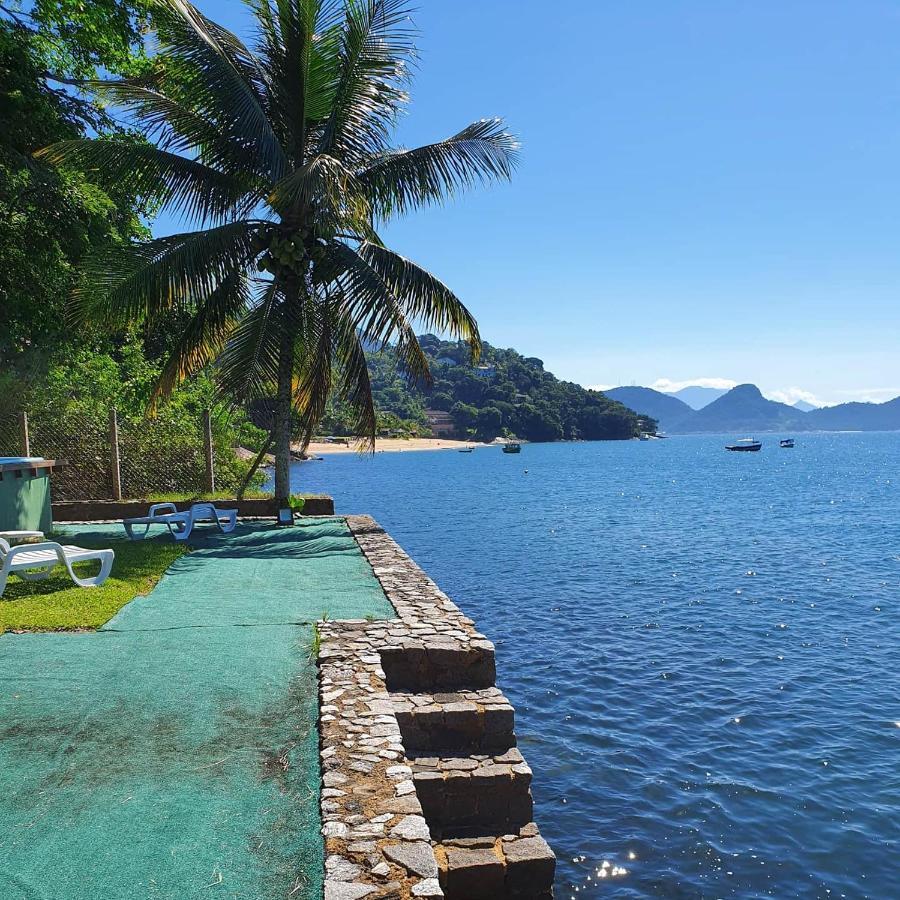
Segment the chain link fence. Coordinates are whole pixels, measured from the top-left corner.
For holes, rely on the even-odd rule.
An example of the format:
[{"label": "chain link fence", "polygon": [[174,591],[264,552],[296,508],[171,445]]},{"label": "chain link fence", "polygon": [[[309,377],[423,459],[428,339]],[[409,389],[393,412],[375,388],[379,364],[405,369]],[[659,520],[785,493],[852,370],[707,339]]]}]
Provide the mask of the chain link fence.
[{"label": "chain link fence", "polygon": [[0,415],[0,457],[11,457],[21,455],[21,443],[19,419],[15,416],[6,416]]},{"label": "chain link fence", "polygon": [[192,423],[192,427],[185,428],[182,424],[157,420],[122,421],[119,425],[119,446],[122,494],[127,497],[144,497],[157,494],[178,493],[201,493],[211,490],[206,482],[206,459],[200,422]]},{"label": "chain link fence", "polygon": [[181,494],[196,496],[215,491],[226,493],[237,489],[247,468],[230,447],[214,439],[208,410],[195,420],[139,419],[120,419],[114,409],[104,418],[69,412],[62,414],[49,410],[0,418],[0,456],[38,456],[65,462],[53,475],[53,498],[58,501],[73,500],[132,499],[164,494]]},{"label": "chain link fence", "polygon": [[52,483],[53,499],[58,500],[106,499],[114,497],[111,474],[109,434],[102,424],[86,416],[70,414],[64,417],[29,416],[27,420],[29,439],[28,455],[54,459],[65,460],[67,464],[54,472]]}]

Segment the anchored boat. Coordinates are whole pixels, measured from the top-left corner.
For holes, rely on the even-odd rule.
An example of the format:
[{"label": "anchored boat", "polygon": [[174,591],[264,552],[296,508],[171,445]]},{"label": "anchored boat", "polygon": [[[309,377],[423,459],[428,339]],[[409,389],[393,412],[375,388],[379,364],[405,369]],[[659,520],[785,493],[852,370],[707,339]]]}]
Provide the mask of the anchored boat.
[{"label": "anchored boat", "polygon": [[750,437],[738,440],[735,444],[727,445],[725,449],[729,451],[744,452],[755,452],[760,450],[762,446],[761,442],[754,439],[754,438]]},{"label": "anchored boat", "polygon": [[521,452],[521,445],[518,443],[507,443],[502,446],[502,453],[514,453],[516,454]]},{"label": "anchored boat", "polygon": [[782,448],[794,448],[795,444],[793,437],[786,439],[781,439],[779,445]]}]

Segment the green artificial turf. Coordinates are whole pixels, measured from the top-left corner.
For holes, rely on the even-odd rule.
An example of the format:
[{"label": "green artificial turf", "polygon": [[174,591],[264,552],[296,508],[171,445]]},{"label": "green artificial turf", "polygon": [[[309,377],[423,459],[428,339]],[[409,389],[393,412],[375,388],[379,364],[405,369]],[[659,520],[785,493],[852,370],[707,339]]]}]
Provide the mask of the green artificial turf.
[{"label": "green artificial turf", "polygon": [[[71,580],[63,566],[58,566],[47,580],[27,582],[11,574],[0,602],[0,633],[7,631],[55,631],[99,628],[135,597],[149,593],[170,565],[189,550],[188,546],[168,540],[151,540],[140,542],[89,536],[74,538],[71,534],[49,538],[84,547],[112,548],[116,553],[111,575],[101,587],[79,589]],[[95,575],[100,564],[93,562],[76,566],[76,572],[85,576]]]},{"label": "green artificial turf", "polygon": [[[0,645],[0,900],[322,900],[325,846],[321,835],[316,621],[327,612],[331,618],[394,617],[394,611],[344,520],[313,519],[287,529],[268,523],[242,523],[229,535],[207,526],[191,532],[192,552],[176,560],[150,594],[125,606],[95,633],[2,634]],[[176,555],[184,551],[166,532],[121,549],[121,524],[66,525],[63,541],[84,546],[113,546],[120,555],[144,553],[145,573],[164,551]],[[82,590],[73,602],[80,602],[99,590]]]}]

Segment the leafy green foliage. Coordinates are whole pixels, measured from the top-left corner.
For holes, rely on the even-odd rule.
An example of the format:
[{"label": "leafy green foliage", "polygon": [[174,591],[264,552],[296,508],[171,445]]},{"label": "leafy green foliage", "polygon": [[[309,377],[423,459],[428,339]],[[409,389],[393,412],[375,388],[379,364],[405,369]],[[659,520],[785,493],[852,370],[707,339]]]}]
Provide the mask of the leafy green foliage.
[{"label": "leafy green foliage", "polygon": [[83,79],[96,76],[99,69],[121,74],[135,74],[142,70],[146,62],[141,34],[148,23],[148,12],[152,3],[140,0],[35,0],[26,6],[14,0],[2,6],[6,20],[29,32],[33,46],[43,62],[45,76],[51,79]]},{"label": "leafy green foliage", "polygon": [[[104,191],[75,172],[65,173],[33,160],[30,154],[50,141],[76,137],[83,129],[77,111],[73,111],[69,95],[52,90],[40,79],[42,61],[29,32],[0,21],[0,80],[4,97],[0,105],[0,370],[37,373],[61,343],[70,346],[79,336],[67,327],[65,306],[76,280],[76,269],[89,254],[148,235],[140,219],[143,208],[124,180]],[[121,139],[132,144],[137,139],[125,136]]]},{"label": "leafy green foliage", "polygon": [[[223,408],[207,371],[177,390],[152,426],[141,425],[156,384],[168,376],[160,362],[178,347],[192,319],[187,313],[166,311],[140,332],[126,327],[107,333],[88,324],[72,328],[68,301],[88,260],[129,258],[124,248],[149,237],[146,220],[171,184],[140,179],[139,172],[115,167],[125,149],[144,159],[150,146],[143,137],[119,126],[68,83],[75,79],[95,76],[98,69],[119,74],[137,74],[145,69],[142,35],[149,3],[102,0],[86,4],[72,0],[39,0],[24,10],[4,4],[0,13],[0,377],[0,417],[26,408],[31,415],[33,437],[81,461],[82,477],[106,482],[109,473],[102,452],[109,407],[117,407],[133,460],[143,459],[145,471],[128,473],[139,484],[159,460],[159,445],[195,458],[201,453],[200,411],[205,408],[220,409],[214,420],[214,447],[220,484],[238,484],[248,468],[232,451],[234,441],[253,448],[261,443],[261,433],[238,411]],[[102,189],[90,175],[90,166],[61,168],[34,158],[34,152],[51,143],[80,146],[87,131],[98,136],[88,145],[113,174]],[[187,170],[180,177],[190,177],[190,160],[179,160]],[[147,299],[136,294],[128,299],[141,304]]]}]

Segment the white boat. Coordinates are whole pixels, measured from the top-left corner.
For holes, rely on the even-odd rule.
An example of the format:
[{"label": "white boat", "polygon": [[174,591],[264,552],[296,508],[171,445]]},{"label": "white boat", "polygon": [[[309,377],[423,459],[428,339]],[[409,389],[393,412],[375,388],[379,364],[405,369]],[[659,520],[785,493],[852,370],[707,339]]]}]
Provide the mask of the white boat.
[{"label": "white boat", "polygon": [[726,445],[725,449],[730,451],[743,452],[755,452],[760,450],[762,446],[762,443],[754,438],[750,437],[738,440],[735,444],[730,445]]}]

